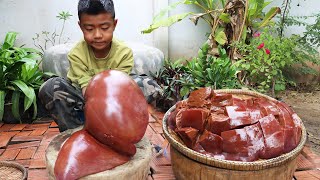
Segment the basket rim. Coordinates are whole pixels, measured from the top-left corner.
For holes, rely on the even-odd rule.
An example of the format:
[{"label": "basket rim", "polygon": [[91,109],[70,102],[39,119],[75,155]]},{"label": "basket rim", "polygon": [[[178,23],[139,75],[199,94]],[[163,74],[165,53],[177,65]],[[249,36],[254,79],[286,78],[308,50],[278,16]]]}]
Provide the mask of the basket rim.
[{"label": "basket rim", "polygon": [[28,175],[27,169],[25,167],[18,163],[9,161],[0,161],[0,166],[1,166],[13,167],[21,171],[22,173],[22,180],[26,180]]},{"label": "basket rim", "polygon": [[[296,158],[299,154],[303,148],[306,142],[307,137],[306,136],[306,130],[302,120],[298,117],[301,123],[301,128],[302,132],[300,141],[297,147],[287,153],[281,155],[277,157],[269,159],[265,159],[251,162],[247,162],[226,160],[218,159],[204,155],[187,147],[175,139],[169,132],[167,122],[168,117],[171,112],[175,110],[176,106],[175,104],[164,114],[162,126],[164,134],[166,138],[169,142],[177,151],[190,158],[198,162],[208,165],[216,167],[234,170],[250,171],[253,170],[261,170],[281,165]],[[227,93],[243,95],[248,95],[258,97],[263,97],[269,100],[274,102],[278,102],[278,100],[266,95],[253,91],[249,90],[235,89],[221,89],[219,90],[214,90],[214,92],[221,93]]]}]

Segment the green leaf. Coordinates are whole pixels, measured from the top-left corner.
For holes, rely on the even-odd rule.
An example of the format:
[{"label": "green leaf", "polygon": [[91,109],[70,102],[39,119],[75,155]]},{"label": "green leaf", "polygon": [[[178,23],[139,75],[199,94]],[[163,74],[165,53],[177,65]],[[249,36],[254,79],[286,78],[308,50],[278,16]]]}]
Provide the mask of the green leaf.
[{"label": "green leaf", "polygon": [[183,1],[179,1],[179,2],[174,3],[170,5],[164,9],[159,12],[153,19],[153,23],[161,20],[164,18],[165,18],[166,14],[171,10],[176,8],[178,5],[183,3]]},{"label": "green leaf", "polygon": [[279,7],[272,7],[266,14],[264,18],[260,24],[258,28],[261,28],[266,26],[274,16],[280,13],[281,11]]},{"label": "green leaf", "polygon": [[8,49],[13,47],[16,40],[16,36],[19,34],[16,32],[8,32],[6,35],[2,48],[3,49]]},{"label": "green leaf", "polygon": [[30,108],[30,107],[32,104],[34,100],[35,98],[36,100],[36,97],[34,89],[32,87],[28,87],[33,94],[33,99],[31,99],[27,96],[25,96],[24,101],[24,111],[25,111]]},{"label": "green leaf", "polygon": [[219,17],[219,19],[220,19],[225,23],[230,23],[231,22],[230,17],[231,16],[227,13],[221,13]]},{"label": "green leaf", "polygon": [[30,99],[33,100],[35,98],[35,94],[33,89],[32,88],[30,89],[23,81],[19,80],[16,80],[11,82],[16,85],[25,95],[26,96]]},{"label": "green leaf", "polygon": [[215,38],[214,39],[221,45],[222,45],[226,44],[227,40],[227,38],[225,32],[224,33],[223,29],[221,29],[217,31],[215,35]]},{"label": "green leaf", "polygon": [[12,95],[12,113],[14,117],[15,118],[20,120],[20,124],[21,122],[22,124],[20,115],[19,110],[19,105],[20,101],[19,103],[20,97],[20,91],[14,91]]},{"label": "green leaf", "polygon": [[180,91],[181,96],[183,97],[187,95],[187,93],[188,95],[190,91],[188,90],[190,89],[185,86],[183,86]]},{"label": "green leaf", "polygon": [[145,34],[150,33],[156,29],[160,28],[161,27],[168,27],[175,23],[180,21],[185,18],[191,14],[193,13],[188,12],[190,13],[185,13],[172,16],[166,19],[162,19],[156,22],[155,22],[149,26],[150,27],[144,30],[142,30],[142,33]]},{"label": "green leaf", "polygon": [[1,90],[0,91],[0,123],[2,121],[4,113],[4,108],[5,100],[6,92]]}]

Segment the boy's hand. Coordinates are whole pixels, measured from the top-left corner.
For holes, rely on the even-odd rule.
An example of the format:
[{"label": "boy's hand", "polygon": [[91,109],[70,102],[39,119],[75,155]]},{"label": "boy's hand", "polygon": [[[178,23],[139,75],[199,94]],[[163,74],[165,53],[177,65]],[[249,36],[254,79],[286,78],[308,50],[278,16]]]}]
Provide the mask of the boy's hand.
[{"label": "boy's hand", "polygon": [[83,89],[82,87],[82,91],[83,97],[85,96],[86,88],[88,87],[84,87]]}]

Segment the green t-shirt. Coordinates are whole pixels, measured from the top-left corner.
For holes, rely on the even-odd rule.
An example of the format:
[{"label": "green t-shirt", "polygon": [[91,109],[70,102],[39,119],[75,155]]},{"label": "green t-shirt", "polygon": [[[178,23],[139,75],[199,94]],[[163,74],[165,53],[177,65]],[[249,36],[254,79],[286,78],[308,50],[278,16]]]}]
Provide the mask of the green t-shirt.
[{"label": "green t-shirt", "polygon": [[131,49],[127,47],[124,43],[114,38],[113,37],[111,48],[108,55],[104,58],[96,58],[90,46],[83,40],[76,44],[76,46],[69,52],[68,57],[69,62],[70,66],[67,76],[72,82],[73,86],[79,86],[81,89],[87,86],[90,79],[95,75],[105,70],[111,69],[118,70],[126,73],[130,73],[132,69],[133,65],[133,54]]}]

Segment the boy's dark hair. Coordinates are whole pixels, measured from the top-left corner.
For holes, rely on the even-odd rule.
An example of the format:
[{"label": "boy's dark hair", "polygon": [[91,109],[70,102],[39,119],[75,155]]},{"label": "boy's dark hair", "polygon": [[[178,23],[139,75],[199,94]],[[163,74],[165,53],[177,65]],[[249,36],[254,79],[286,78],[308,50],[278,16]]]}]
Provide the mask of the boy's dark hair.
[{"label": "boy's dark hair", "polygon": [[78,15],[79,21],[81,16],[84,13],[91,15],[97,15],[97,14],[106,12],[111,14],[114,19],[115,17],[115,15],[114,4],[112,0],[79,0],[78,5]]}]

